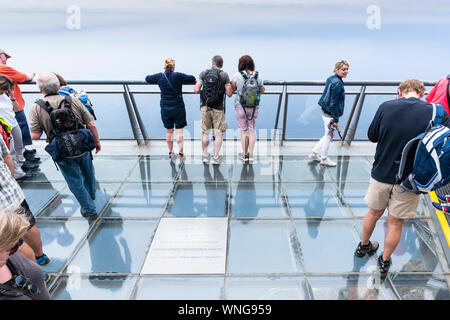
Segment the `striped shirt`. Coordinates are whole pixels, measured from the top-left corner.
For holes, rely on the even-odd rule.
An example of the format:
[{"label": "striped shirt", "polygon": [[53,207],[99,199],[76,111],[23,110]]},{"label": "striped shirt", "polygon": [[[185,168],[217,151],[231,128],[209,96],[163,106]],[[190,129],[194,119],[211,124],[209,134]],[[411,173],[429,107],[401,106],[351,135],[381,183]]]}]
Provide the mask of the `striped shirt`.
[{"label": "striped shirt", "polygon": [[[19,185],[16,181],[12,176],[10,170],[4,161],[0,158],[0,209],[12,209],[18,207],[22,203],[25,198],[25,196],[22,190]],[[0,135],[0,146],[2,157],[9,154],[9,152],[4,142],[2,137]]]}]

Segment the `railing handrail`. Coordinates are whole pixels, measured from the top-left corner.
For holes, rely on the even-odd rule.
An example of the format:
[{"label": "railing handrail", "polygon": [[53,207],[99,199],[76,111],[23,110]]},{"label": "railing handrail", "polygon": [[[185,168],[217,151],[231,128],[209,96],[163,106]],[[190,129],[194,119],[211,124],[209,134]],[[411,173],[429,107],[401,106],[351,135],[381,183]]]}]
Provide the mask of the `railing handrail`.
[{"label": "railing handrail", "polygon": [[[106,86],[116,85],[122,87],[111,90],[94,89],[90,90],[85,88],[86,93],[119,94],[123,95],[124,100],[134,137],[138,144],[146,144],[149,138],[134,98],[134,94],[159,94],[160,90],[150,91],[147,90],[143,91],[131,90],[129,86],[138,85],[151,85],[143,80],[70,80],[66,82],[71,85],[83,85]],[[265,94],[278,95],[278,99],[276,116],[274,128],[273,140],[276,140],[277,132],[281,130],[280,141],[281,145],[284,141],[297,140],[303,140],[300,138],[286,138],[287,116],[289,95],[321,94],[321,91],[313,92],[312,90],[304,91],[289,91],[288,88],[293,87],[324,86],[327,80],[277,81],[267,80],[263,82],[265,86],[278,86],[282,87],[281,91],[270,91],[266,90]],[[348,87],[360,87],[360,91],[347,91],[346,95],[356,95],[355,100],[344,130],[343,138],[349,146],[354,139],[366,95],[375,95],[379,94],[392,95],[396,95],[396,90],[391,92],[367,91],[365,90],[370,87],[398,87],[402,81],[382,80],[372,80],[368,81],[344,81],[344,85]],[[39,93],[39,90],[23,90],[23,94],[32,94]],[[436,85],[437,81],[425,81],[424,85],[428,87]],[[282,128],[278,128],[282,111],[283,109]],[[36,85],[36,81],[31,81],[23,84],[26,85]],[[193,94],[193,91],[183,91],[183,94]],[[195,81],[186,84],[194,85]]]},{"label": "railing handrail", "polygon": [[[146,85],[150,85],[146,81],[140,80],[66,80],[67,84],[82,85]],[[296,81],[279,81],[265,80],[263,85],[278,86],[321,86],[325,85],[326,80],[318,80]],[[361,85],[370,86],[397,86],[403,81],[381,80],[371,80],[367,81],[359,80],[354,80],[350,81],[344,81],[344,86],[363,86]],[[425,86],[432,86],[436,85],[437,81],[423,81]],[[31,81],[23,84],[36,85],[36,81]],[[189,85],[194,85],[195,82],[185,83]]]}]

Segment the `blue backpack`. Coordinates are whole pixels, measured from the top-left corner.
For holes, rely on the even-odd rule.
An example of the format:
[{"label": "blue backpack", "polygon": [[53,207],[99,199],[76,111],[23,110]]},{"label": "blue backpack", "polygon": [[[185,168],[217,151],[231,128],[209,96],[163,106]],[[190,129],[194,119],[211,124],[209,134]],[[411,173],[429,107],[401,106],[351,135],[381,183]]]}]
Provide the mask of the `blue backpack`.
[{"label": "blue backpack", "polygon": [[68,86],[67,86],[60,88],[58,94],[64,96],[70,96],[78,99],[86,108],[93,117],[95,121],[97,119],[94,112],[93,106],[86,92],[84,91],[76,91],[72,88]]},{"label": "blue backpack", "polygon": [[[397,182],[403,181],[400,184],[404,190],[417,194],[431,192],[447,184],[450,180],[450,129],[442,125],[445,110],[442,105],[433,104],[433,117],[426,131],[409,141],[405,146],[402,152],[399,169],[397,176]],[[408,158],[408,155],[414,145],[418,145],[414,157],[413,172],[402,181],[404,168]]]}]

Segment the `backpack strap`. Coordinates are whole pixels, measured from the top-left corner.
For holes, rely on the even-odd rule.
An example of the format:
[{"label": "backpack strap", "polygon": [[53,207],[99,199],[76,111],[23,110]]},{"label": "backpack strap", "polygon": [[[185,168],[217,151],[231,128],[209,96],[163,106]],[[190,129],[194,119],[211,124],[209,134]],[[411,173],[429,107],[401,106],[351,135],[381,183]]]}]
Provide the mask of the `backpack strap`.
[{"label": "backpack strap", "polygon": [[170,81],[164,71],[163,73],[162,73],[170,86],[175,93],[181,98],[182,98],[182,96],[174,87]]},{"label": "backpack strap", "polygon": [[422,138],[423,134],[421,134],[415,138],[411,139],[405,146],[402,151],[401,159],[400,161],[398,173],[397,172],[396,178],[397,184],[400,184],[406,164],[408,157],[409,152],[412,147],[416,142]]},{"label": "backpack strap", "polygon": [[[70,95],[66,96],[65,95],[63,102],[64,100],[64,106],[65,108],[69,108],[72,111],[71,107],[72,99]],[[63,103],[60,103],[60,107],[59,105],[58,109],[61,108],[61,104]]]},{"label": "backpack strap", "polygon": [[443,106],[442,105],[433,103],[433,115],[432,117],[433,125],[441,125],[444,117],[444,113],[445,111]]},{"label": "backpack strap", "polygon": [[44,101],[43,99],[39,99],[34,102],[39,105],[41,107],[48,112],[49,116],[50,114],[51,113],[53,109],[48,102],[49,101]]}]

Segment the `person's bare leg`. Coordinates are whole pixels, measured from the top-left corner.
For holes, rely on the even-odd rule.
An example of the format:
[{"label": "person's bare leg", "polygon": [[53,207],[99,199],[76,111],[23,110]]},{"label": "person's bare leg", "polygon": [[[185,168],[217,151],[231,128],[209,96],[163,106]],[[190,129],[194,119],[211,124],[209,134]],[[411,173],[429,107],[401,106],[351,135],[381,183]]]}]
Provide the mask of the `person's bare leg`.
[{"label": "person's bare leg", "polygon": [[166,140],[169,151],[171,154],[173,151],[173,135],[174,129],[166,129]]},{"label": "person's bare leg", "polygon": [[217,158],[219,154],[222,145],[223,139],[222,133],[221,135],[217,134],[217,132],[216,132],[214,144],[214,158]]},{"label": "person's bare leg", "polygon": [[388,215],[388,227],[386,232],[384,245],[383,256],[383,261],[388,261],[400,241],[402,232],[402,228],[404,221],[403,219],[396,218],[389,214]]},{"label": "person's bare leg", "polygon": [[32,262],[37,263],[35,258],[35,254],[32,248],[25,242],[19,247],[18,252],[19,252]]},{"label": "person's bare leg", "polygon": [[254,129],[249,129],[248,134],[248,153],[249,153],[253,155],[254,151],[254,149],[256,141],[256,134]]},{"label": "person's bare leg", "polygon": [[248,137],[247,135],[248,131],[246,130],[241,130],[241,144],[242,150],[244,155],[246,155],[248,151]]},{"label": "person's bare leg", "polygon": [[39,257],[43,255],[42,242],[40,232],[38,228],[34,225],[23,237],[24,242],[34,251],[34,256]]},{"label": "person's bare leg", "polygon": [[206,157],[207,157],[208,154],[207,149],[208,151],[209,140],[209,136],[208,132],[203,132],[202,135],[202,146],[203,156]]},{"label": "person's bare leg", "polygon": [[365,215],[363,223],[362,233],[361,244],[363,245],[367,245],[375,227],[377,222],[382,216],[385,210],[386,209],[380,210],[376,210],[369,208],[369,212]]},{"label": "person's bare leg", "polygon": [[184,138],[183,134],[183,130],[182,128],[180,129],[176,129],[176,135],[177,139],[178,151],[179,153],[184,154],[183,149]]}]

